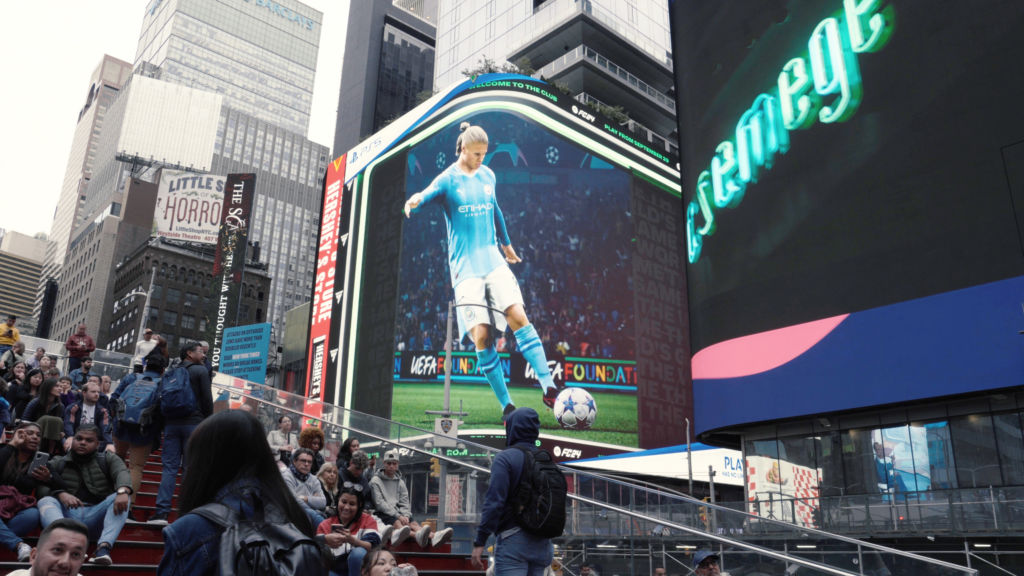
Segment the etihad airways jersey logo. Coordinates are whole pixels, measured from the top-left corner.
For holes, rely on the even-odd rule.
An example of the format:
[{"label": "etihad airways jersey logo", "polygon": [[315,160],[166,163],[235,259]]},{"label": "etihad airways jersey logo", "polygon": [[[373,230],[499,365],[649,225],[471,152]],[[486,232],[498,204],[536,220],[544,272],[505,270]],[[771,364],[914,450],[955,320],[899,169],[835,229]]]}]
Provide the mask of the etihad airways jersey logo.
[{"label": "etihad airways jersey logo", "polygon": [[476,216],[488,214],[493,210],[493,205],[490,203],[480,203],[478,204],[466,204],[458,206],[458,213],[471,216]]}]

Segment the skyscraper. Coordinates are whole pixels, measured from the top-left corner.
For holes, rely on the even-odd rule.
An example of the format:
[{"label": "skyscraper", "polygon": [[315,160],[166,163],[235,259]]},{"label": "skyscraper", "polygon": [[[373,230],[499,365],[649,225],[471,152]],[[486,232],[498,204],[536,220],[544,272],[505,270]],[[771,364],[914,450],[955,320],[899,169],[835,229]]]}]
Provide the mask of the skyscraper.
[{"label": "skyscraper", "polygon": [[605,109],[621,106],[629,118],[619,118],[622,127],[662,150],[676,152],[673,70],[667,3],[659,0],[633,0],[629,2],[610,0],[521,0],[513,2],[502,0],[439,0],[434,85],[445,86],[464,79],[463,71],[478,68],[483,57],[502,65],[506,61],[517,64],[527,64],[543,79],[566,86],[577,100]]},{"label": "skyscraper", "polygon": [[413,108],[422,93],[432,91],[435,52],[434,47],[437,0],[396,0],[392,1],[354,2],[350,6],[334,145],[336,155],[344,153],[394,119]]},{"label": "skyscraper", "polygon": [[[35,317],[40,320],[43,304],[44,284],[60,276],[71,234],[79,219],[83,217],[79,209],[84,200],[85,186],[91,178],[96,157],[96,149],[107,111],[130,76],[132,66],[127,62],[105,55],[93,73],[85,95],[85,101],[80,113],[65,171],[65,175],[49,236],[50,241],[40,277],[41,281],[35,303]],[[46,336],[49,332],[49,322],[41,322],[37,329],[39,335]]]},{"label": "skyscraper", "polygon": [[145,62],[160,68],[162,80],[224,95],[227,106],[280,127],[307,135],[321,29],[322,13],[294,0],[230,0],[219,2],[203,0],[151,0],[145,16],[134,63],[136,67]]},{"label": "skyscraper", "polygon": [[[251,172],[258,174],[250,239],[260,243],[260,259],[273,277],[264,317],[275,325],[274,340],[283,334],[284,310],[305,299],[311,288],[313,254],[323,173],[328,160],[328,149],[307,139],[313,84],[323,14],[296,1],[230,0],[214,3],[191,0],[154,0],[147,6],[131,80],[100,138],[103,144],[96,160],[96,175],[80,196],[84,215],[70,237],[82,247],[75,256],[94,260],[75,263],[76,278],[62,279],[54,309],[62,329],[84,320],[99,325],[97,336],[109,333],[113,302],[107,287],[117,262],[148,238],[150,224],[134,221],[130,241],[120,233],[125,216],[138,216],[128,204],[128,190],[143,182],[155,185],[159,168],[167,167],[199,173]],[[117,246],[106,246],[99,233],[108,239],[116,237]],[[139,230],[145,230],[146,238],[136,238]],[[121,334],[128,341],[138,335]],[[99,346],[110,345],[102,337]]]}]

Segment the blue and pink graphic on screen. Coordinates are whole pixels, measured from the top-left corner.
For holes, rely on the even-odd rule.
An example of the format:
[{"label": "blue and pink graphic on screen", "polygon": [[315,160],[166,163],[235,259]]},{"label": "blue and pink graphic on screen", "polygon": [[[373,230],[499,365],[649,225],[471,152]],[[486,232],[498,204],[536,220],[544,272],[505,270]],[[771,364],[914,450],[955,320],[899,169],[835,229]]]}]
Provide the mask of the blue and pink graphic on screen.
[{"label": "blue and pink graphic on screen", "polygon": [[[1024,293],[1024,277],[1019,277],[728,340],[705,348],[693,357],[694,396],[696,406],[719,404],[728,397],[728,411],[697,411],[697,430],[714,429],[739,422],[757,421],[913,400],[990,389],[1007,382],[1018,382],[1024,368],[1020,330],[1024,324],[1020,299]],[[766,393],[779,401],[764,402]],[[957,362],[956,358],[970,358],[970,362]]]}]

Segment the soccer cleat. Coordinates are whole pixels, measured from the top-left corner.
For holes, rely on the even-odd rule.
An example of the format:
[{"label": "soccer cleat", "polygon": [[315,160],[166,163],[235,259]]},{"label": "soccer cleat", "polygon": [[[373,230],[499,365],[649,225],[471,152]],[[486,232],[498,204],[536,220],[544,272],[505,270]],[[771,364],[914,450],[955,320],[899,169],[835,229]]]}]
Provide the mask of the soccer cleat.
[{"label": "soccer cleat", "polygon": [[416,532],[415,537],[417,544],[421,547],[425,548],[429,546],[431,541],[430,538],[432,530],[431,526],[427,525],[424,525]]},{"label": "soccer cleat", "polygon": [[549,408],[553,409],[554,407],[555,401],[558,395],[559,391],[556,386],[552,386],[552,387],[545,389],[543,396],[543,403]]},{"label": "soccer cleat", "polygon": [[18,561],[21,562],[29,562],[31,557],[31,552],[32,548],[27,543],[23,542],[19,542],[16,549]]},{"label": "soccer cleat", "polygon": [[502,422],[506,421],[511,413],[516,410],[516,406],[512,403],[508,403],[503,410]]},{"label": "soccer cleat", "polygon": [[397,546],[403,543],[411,534],[411,530],[409,526],[404,526],[394,532],[392,536],[391,542],[392,546]]},{"label": "soccer cleat", "polygon": [[448,542],[452,538],[453,532],[453,528],[446,528],[434,534],[433,536],[431,545],[435,547],[442,545]]},{"label": "soccer cleat", "polygon": [[112,565],[112,559],[110,555],[110,547],[106,545],[101,545],[96,550],[93,556],[90,560],[90,563],[101,566],[108,566]]}]

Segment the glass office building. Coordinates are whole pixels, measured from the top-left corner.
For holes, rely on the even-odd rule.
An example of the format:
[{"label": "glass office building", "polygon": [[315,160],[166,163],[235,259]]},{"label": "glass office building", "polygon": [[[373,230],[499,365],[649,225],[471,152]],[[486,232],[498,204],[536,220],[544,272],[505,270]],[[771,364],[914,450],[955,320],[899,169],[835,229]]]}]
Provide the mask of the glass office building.
[{"label": "glass office building", "polygon": [[321,13],[303,4],[289,0],[151,0],[144,21],[134,65],[147,62],[161,68],[163,80],[221,94],[225,97],[227,106],[291,131],[307,134],[322,18]]}]

